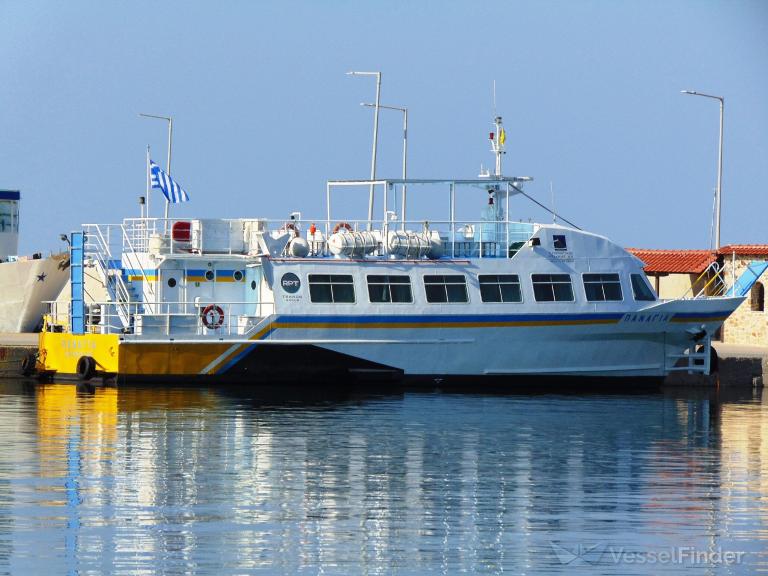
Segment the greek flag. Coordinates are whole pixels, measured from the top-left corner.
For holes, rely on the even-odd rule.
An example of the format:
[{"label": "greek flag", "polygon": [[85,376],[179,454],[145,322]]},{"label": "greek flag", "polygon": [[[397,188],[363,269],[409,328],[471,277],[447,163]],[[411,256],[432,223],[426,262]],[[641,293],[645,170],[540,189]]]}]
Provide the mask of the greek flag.
[{"label": "greek flag", "polygon": [[189,201],[189,196],[171,177],[156,164],[150,160],[150,169],[151,187],[160,189],[170,203],[177,203]]}]

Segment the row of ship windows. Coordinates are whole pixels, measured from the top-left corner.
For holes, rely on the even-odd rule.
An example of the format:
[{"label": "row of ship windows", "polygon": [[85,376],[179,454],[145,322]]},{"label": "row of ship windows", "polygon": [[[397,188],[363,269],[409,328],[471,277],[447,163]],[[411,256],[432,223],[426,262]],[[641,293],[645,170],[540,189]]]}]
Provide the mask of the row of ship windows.
[{"label": "row of ship windows", "polygon": [[[309,274],[308,279],[309,283],[310,299],[313,303],[355,303],[354,278],[350,275]],[[406,275],[368,275],[367,280],[369,303],[413,303],[410,277]],[[465,275],[427,275],[423,276],[426,300],[430,303],[465,303],[469,301]],[[478,275],[481,300],[485,302],[497,303],[504,302],[522,302],[522,292],[519,276],[515,274],[502,275]],[[574,302],[574,295],[570,274],[532,274],[531,279],[534,297],[537,302]],[[588,302],[623,301],[623,296],[619,274],[615,273],[582,274],[584,290]],[[634,299],[640,301],[654,301],[655,296],[640,274],[630,274]]]}]

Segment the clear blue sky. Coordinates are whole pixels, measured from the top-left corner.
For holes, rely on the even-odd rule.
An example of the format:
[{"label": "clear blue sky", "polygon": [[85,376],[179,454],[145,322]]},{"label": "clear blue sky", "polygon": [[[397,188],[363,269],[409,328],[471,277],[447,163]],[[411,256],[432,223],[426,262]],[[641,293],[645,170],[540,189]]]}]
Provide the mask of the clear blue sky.
[{"label": "clear blue sky", "polygon": [[[497,82],[497,105],[508,131],[505,173],[535,177],[528,191],[548,204],[552,181],[557,209],[576,224],[630,247],[707,248],[716,175],[718,102],[679,94],[685,88],[726,96],[726,123],[722,242],[768,244],[768,2],[722,1],[380,1],[107,2],[0,0],[0,188],[19,188],[23,194],[21,252],[57,249],[59,234],[86,222],[114,222],[137,213],[136,199],[145,190],[145,146],[151,144],[156,161],[165,164],[165,125],[136,115],[142,112],[174,116],[173,174],[193,198],[172,215],[208,217],[282,217],[297,209],[307,216],[324,214],[325,180],[368,177],[373,113],[357,104],[374,96],[374,81],[343,75],[349,69],[383,71],[382,103],[408,106],[410,125],[409,173],[414,177],[472,177],[493,159],[488,152],[492,80]],[[400,113],[382,111],[379,176],[400,175]],[[514,203],[513,217],[543,217],[522,200]]]}]

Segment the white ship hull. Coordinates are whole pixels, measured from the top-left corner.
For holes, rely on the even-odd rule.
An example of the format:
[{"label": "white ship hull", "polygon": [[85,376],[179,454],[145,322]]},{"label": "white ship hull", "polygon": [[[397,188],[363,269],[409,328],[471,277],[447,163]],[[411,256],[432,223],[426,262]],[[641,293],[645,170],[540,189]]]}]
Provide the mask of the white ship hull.
[{"label": "white ship hull", "polygon": [[60,254],[45,258],[0,263],[0,332],[14,333],[35,331],[40,325],[43,312],[42,302],[55,300],[62,288],[69,278],[68,261],[68,254]]}]

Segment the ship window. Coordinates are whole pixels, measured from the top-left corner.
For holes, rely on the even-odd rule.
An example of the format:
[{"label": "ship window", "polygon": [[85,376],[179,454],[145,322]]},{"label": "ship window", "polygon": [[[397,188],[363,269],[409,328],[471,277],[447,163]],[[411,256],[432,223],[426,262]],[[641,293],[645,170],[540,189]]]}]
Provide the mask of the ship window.
[{"label": "ship window", "polygon": [[566,235],[553,235],[553,245],[554,249],[558,251],[562,251],[567,250]]},{"label": "ship window", "polygon": [[412,298],[411,285],[409,276],[401,275],[367,275],[369,299],[370,303],[412,303]]},{"label": "ship window", "polygon": [[210,270],[209,270],[205,272],[205,276],[206,280],[211,281],[214,279],[214,272]]},{"label": "ship window", "polygon": [[631,281],[635,300],[640,301],[655,301],[656,298],[653,292],[641,274],[631,274]]},{"label": "ship window", "polygon": [[570,275],[566,274],[532,274],[532,281],[535,299],[540,302],[563,301],[573,301],[574,299]]},{"label": "ship window", "polygon": [[522,297],[520,283],[518,275],[479,275],[479,281],[481,296],[483,302],[522,302]]},{"label": "ship window", "polygon": [[615,273],[610,273],[606,274],[583,274],[583,282],[587,300],[591,302],[600,301],[620,301],[623,299],[619,275]]},{"label": "ship window", "polygon": [[236,282],[238,282],[242,281],[244,276],[242,271],[238,270],[234,272],[233,277]]},{"label": "ship window", "polygon": [[327,275],[311,274],[308,276],[310,292],[310,298],[313,303],[354,303],[355,299],[353,279],[351,275]]},{"label": "ship window", "polygon": [[464,275],[424,275],[424,282],[427,301],[431,303],[463,303],[468,302],[468,296],[466,286],[466,281]]}]

